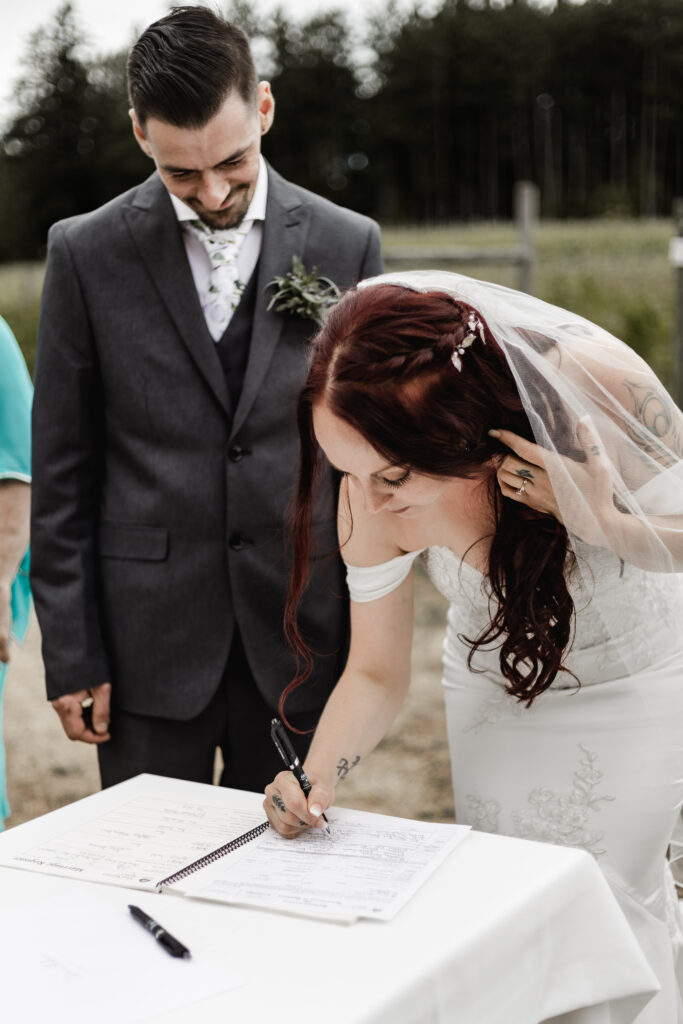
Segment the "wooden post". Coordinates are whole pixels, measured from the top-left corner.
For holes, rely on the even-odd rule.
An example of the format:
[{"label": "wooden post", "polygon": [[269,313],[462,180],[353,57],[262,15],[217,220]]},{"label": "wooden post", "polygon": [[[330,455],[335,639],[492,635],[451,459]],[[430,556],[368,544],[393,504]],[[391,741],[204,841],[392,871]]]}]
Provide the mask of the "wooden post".
[{"label": "wooden post", "polygon": [[417,264],[430,264],[434,266],[445,263],[454,265],[471,264],[493,264],[514,265],[517,269],[518,277],[517,286],[521,290],[533,295],[534,282],[535,238],[539,209],[539,188],[528,180],[515,183],[514,194],[514,211],[518,234],[517,244],[513,246],[488,247],[482,248],[449,245],[426,248],[415,246],[386,249],[384,255],[388,268],[392,270],[405,266],[412,269]]},{"label": "wooden post", "polygon": [[518,227],[520,256],[519,289],[533,295],[534,282],[535,234],[539,210],[539,189],[534,183],[527,181],[520,181],[515,184],[514,203],[515,219]]},{"label": "wooden post", "polygon": [[674,237],[670,241],[669,257],[674,269],[675,313],[675,322],[673,344],[673,396],[680,408],[683,403],[683,198],[676,198],[673,205]]}]

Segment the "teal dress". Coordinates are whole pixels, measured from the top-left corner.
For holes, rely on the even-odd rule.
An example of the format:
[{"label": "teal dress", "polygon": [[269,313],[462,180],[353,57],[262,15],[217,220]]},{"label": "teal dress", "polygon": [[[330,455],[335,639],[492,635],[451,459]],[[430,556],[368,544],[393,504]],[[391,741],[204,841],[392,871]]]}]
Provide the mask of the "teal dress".
[{"label": "teal dress", "polygon": [[[32,396],[32,387],[29,375],[18,345],[6,322],[0,316],[0,479],[15,479],[30,483],[30,415]],[[22,639],[27,628],[30,606],[30,597],[27,550],[17,576],[13,584],[11,597],[12,635],[18,640]],[[2,739],[3,733],[2,696],[7,666],[0,662],[0,831],[4,820],[10,813],[6,789],[5,752]]]}]

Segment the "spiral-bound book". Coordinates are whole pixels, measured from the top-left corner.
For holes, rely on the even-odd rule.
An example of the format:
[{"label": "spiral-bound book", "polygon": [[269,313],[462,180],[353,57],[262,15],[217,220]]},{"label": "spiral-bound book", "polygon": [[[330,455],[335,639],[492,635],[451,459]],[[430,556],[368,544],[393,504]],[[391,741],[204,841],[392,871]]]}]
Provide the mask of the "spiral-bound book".
[{"label": "spiral-bound book", "polygon": [[0,841],[1,865],[199,899],[345,921],[365,917],[388,921],[399,910],[469,830],[461,826],[420,822],[340,808],[329,810],[331,837],[314,828],[291,840],[283,839],[268,826],[256,795],[147,775],[143,775],[53,813],[25,826],[14,843],[11,830]]}]

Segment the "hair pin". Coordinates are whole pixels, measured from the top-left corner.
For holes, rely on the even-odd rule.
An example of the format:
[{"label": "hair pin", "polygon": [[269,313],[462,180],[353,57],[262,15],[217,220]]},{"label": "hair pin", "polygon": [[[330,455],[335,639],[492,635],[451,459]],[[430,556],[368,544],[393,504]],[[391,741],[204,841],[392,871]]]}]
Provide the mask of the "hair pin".
[{"label": "hair pin", "polygon": [[485,336],[482,321],[471,312],[468,321],[468,333],[463,339],[455,348],[451,358],[452,363],[459,372],[462,368],[462,356],[464,356],[466,349],[470,347],[478,335],[480,340],[485,344]]}]

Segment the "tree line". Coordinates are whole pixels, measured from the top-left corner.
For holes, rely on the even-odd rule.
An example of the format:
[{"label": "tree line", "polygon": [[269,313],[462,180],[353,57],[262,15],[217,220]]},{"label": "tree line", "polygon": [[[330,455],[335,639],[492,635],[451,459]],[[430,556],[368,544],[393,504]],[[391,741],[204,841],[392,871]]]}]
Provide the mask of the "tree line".
[{"label": "tree line", "polygon": [[[390,0],[359,36],[340,9],[294,23],[280,10],[265,17],[252,2],[233,0],[224,9],[252,38],[259,75],[270,79],[277,102],[276,123],[264,142],[264,153],[285,177],[387,223],[509,218],[515,181],[526,178],[540,185],[543,215],[562,218],[614,214],[638,216],[669,215],[673,198],[683,193],[683,4],[678,0],[587,0],[582,4],[557,0],[555,8],[537,8],[528,0],[445,0],[434,14],[399,14]],[[85,53],[76,11],[68,2],[32,37],[16,92],[16,112],[3,134],[0,152],[0,260],[36,258],[43,254],[47,229],[58,218],[91,209],[141,180],[152,168],[133,140],[127,113],[124,51],[94,58]]]}]

